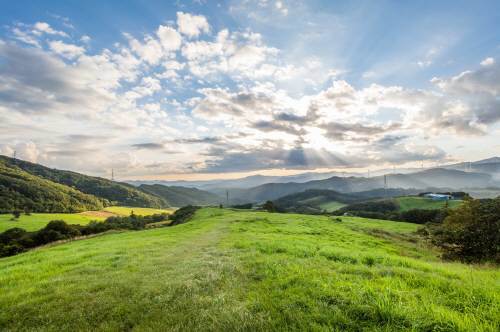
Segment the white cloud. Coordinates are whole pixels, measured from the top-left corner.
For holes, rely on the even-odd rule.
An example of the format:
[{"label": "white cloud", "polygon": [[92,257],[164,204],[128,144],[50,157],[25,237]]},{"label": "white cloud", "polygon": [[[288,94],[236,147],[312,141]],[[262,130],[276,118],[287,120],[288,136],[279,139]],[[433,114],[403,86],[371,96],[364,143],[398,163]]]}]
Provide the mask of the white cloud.
[{"label": "white cloud", "polygon": [[38,35],[46,34],[53,35],[58,35],[64,37],[69,37],[66,33],[62,31],[54,30],[48,23],[44,22],[38,22],[34,24],[33,29],[33,34]]},{"label": "white cloud", "polygon": [[129,39],[129,44],[132,51],[139,56],[142,60],[151,65],[155,65],[159,63],[160,59],[164,56],[164,53],[161,45],[158,40],[151,36],[146,36],[144,39],[144,43],[141,42],[127,34],[124,35]]},{"label": "white cloud", "polygon": [[170,27],[160,25],[157,31],[157,35],[164,50],[169,51],[174,51],[179,49],[181,45],[182,39],[181,35],[174,29]]},{"label": "white cloud", "polygon": [[483,66],[490,66],[494,64],[495,62],[494,58],[490,57],[486,58],[480,63]]},{"label": "white cloud", "polygon": [[187,13],[177,12],[177,24],[179,28],[179,32],[191,38],[196,37],[200,35],[200,33],[208,33],[210,30],[210,26],[207,20],[204,16],[200,15],[194,15]]},{"label": "white cloud", "polygon": [[72,59],[84,54],[85,50],[83,47],[71,44],[68,44],[61,41],[50,41],[49,44],[50,49],[54,52],[66,58]]}]

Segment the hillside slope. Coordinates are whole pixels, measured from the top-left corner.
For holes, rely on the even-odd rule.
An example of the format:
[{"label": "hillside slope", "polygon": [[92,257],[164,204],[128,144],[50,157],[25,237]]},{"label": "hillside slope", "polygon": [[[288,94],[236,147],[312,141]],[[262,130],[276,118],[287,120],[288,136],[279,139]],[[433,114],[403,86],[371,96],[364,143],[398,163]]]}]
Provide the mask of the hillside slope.
[{"label": "hillside slope", "polygon": [[[16,167],[34,176],[38,177],[71,187],[83,193],[89,194],[108,201],[112,204],[131,206],[160,208],[167,205],[159,197],[143,192],[131,185],[113,181],[102,178],[89,176],[71,171],[52,169],[41,165],[7,157],[5,156],[0,156],[0,162],[9,167]],[[64,211],[55,211],[59,213]]]},{"label": "hillside slope", "polygon": [[143,184],[139,186],[142,191],[153,194],[162,198],[169,206],[180,207],[188,205],[201,205],[199,206],[218,204],[224,201],[222,198],[212,193],[194,188],[181,187],[177,186],[166,186],[158,184],[149,185]]},{"label": "hillside slope", "polygon": [[78,212],[88,210],[97,210],[102,209],[105,204],[110,203],[91,195],[85,194],[75,189],[28,173],[17,167],[5,162],[3,159],[0,159],[0,213],[9,213],[15,210],[25,211],[24,210],[40,212]]},{"label": "hillside slope", "polygon": [[198,211],[196,217],[188,223],[173,227],[134,232],[115,233],[40,249],[0,260],[0,330],[86,330],[101,331],[118,330],[159,331],[172,330],[257,331],[269,330],[406,331],[495,331],[500,323],[499,268],[474,266],[441,262],[432,251],[416,243],[412,234],[418,225],[353,218],[342,218],[342,223],[330,218],[288,214],[270,214],[262,212],[241,212],[207,208]]}]

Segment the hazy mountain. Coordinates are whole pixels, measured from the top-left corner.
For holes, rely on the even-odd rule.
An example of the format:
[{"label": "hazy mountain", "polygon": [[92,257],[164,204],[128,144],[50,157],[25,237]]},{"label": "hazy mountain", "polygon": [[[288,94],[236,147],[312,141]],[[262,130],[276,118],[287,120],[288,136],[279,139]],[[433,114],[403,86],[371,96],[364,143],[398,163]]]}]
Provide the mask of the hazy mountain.
[{"label": "hazy mountain", "polygon": [[177,186],[166,186],[158,184],[149,185],[147,184],[142,184],[138,188],[148,193],[161,197],[169,206],[178,207],[189,205],[212,205],[221,203],[225,200],[219,196],[212,193],[194,188],[181,187]]},{"label": "hazy mountain", "polygon": [[334,172],[320,173],[308,172],[295,175],[287,176],[274,176],[256,175],[235,179],[212,180],[200,181],[174,181],[152,180],[144,181],[140,180],[130,181],[126,181],[129,183],[138,186],[142,184],[159,184],[167,186],[178,186],[202,189],[203,190],[210,191],[225,195],[225,190],[230,189],[239,188],[244,189],[253,187],[268,183],[281,183],[294,182],[301,183],[316,180],[326,179],[336,175],[339,176],[343,174],[349,176],[362,175],[355,173],[348,173]]},{"label": "hazy mountain", "polygon": [[473,162],[465,162],[449,165],[444,166],[443,168],[460,170],[464,171],[473,172],[486,173],[492,175],[496,179],[500,179],[500,157],[493,157],[491,158],[485,159]]},{"label": "hazy mountain", "polygon": [[[247,189],[242,189],[230,190],[230,196],[234,199],[246,200],[249,202],[256,202],[266,200],[272,200],[287,195],[300,192],[311,189],[321,189],[332,190],[345,193],[367,191],[380,188],[384,188],[384,176],[378,176],[370,178],[362,177],[341,177],[335,176],[327,179],[311,181],[303,183],[290,182],[288,183],[270,183]],[[388,188],[418,189],[422,190],[426,190],[430,188],[439,188],[455,190],[459,190],[467,188],[482,188],[494,185],[491,175],[478,173],[458,171],[459,170],[437,168],[409,174],[389,174],[385,176]]]}]

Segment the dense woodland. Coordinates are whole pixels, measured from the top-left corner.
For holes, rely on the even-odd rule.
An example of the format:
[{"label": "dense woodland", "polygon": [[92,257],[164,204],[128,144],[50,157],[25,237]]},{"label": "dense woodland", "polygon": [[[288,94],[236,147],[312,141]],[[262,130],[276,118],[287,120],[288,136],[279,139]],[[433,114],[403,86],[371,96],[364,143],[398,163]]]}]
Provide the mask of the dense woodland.
[{"label": "dense woodland", "polygon": [[[16,159],[0,156],[0,164],[7,168],[20,170],[30,174],[34,177],[38,177],[49,181],[69,187],[86,194],[92,195],[108,204],[130,206],[160,208],[168,206],[161,198],[144,192],[128,184],[116,182],[101,178],[89,176],[74,172],[53,169],[36,164]],[[4,182],[5,186],[9,188],[9,182],[14,179],[6,175]],[[53,212],[66,212],[64,209]],[[21,191],[20,195],[25,195]],[[27,199],[32,199],[28,195]],[[46,212],[40,210],[36,212]]]},{"label": "dense woodland", "polygon": [[98,198],[92,195],[88,195],[70,187],[56,183],[52,181],[41,178],[28,173],[19,168],[7,165],[0,158],[0,213],[9,213],[17,210],[28,212],[63,212],[67,213],[78,212],[89,210],[98,210],[109,204],[108,200]]}]

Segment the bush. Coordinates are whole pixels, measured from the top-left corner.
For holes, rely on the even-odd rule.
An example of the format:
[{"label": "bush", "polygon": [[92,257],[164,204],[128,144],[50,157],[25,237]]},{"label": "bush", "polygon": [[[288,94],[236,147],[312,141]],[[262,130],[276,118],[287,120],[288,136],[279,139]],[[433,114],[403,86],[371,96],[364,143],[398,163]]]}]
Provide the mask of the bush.
[{"label": "bush", "polygon": [[170,217],[172,221],[169,226],[173,226],[184,223],[188,221],[193,217],[195,213],[200,207],[189,205],[176,210]]},{"label": "bush", "polygon": [[246,203],[248,204],[242,204],[230,206],[233,208],[238,209],[252,209],[253,205],[252,203]]}]

